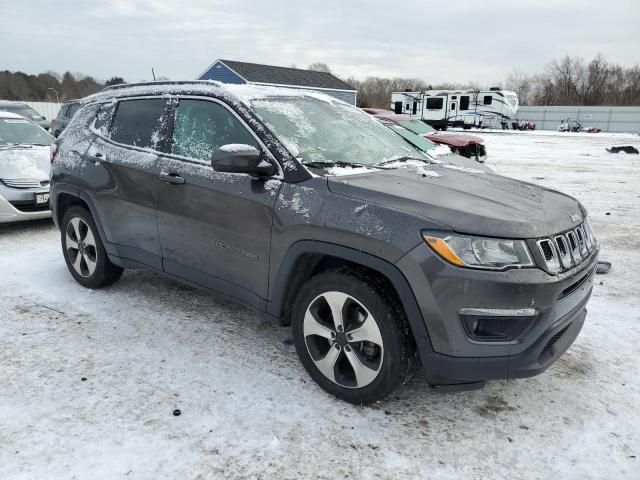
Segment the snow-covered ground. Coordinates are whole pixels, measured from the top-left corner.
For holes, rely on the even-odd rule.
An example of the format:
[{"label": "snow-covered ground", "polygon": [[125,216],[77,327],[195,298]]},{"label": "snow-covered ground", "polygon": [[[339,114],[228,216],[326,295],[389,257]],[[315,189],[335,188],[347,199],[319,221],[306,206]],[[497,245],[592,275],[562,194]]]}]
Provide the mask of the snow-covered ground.
[{"label": "snow-covered ground", "polygon": [[554,366],[537,378],[489,383],[483,390],[452,394],[432,393],[419,375],[387,401],[368,407],[355,407],[328,396],[308,378],[296,357],[289,330],[263,322],[255,314],[219,296],[182,286],[152,273],[128,271],[117,284],[100,291],[84,290],[71,279],[60,252],[58,233],[49,221],[0,227],[0,479],[115,478],[158,479],[255,478],[549,479],[639,479],[640,471],[640,157],[604,152],[612,144],[640,144],[638,136],[536,134],[484,133],[489,155],[487,163],[499,172],[555,188],[577,196],[589,210],[602,247],[601,258],[614,262],[611,274],[597,277],[585,327],[574,345]]}]

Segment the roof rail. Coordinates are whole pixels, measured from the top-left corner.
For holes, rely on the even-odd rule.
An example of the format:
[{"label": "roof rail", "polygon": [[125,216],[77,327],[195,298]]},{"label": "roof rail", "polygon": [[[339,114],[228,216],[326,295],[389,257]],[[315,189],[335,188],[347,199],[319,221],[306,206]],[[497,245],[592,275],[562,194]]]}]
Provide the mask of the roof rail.
[{"label": "roof rail", "polygon": [[219,84],[219,82],[208,80],[189,80],[173,81],[170,80],[166,81],[151,81],[147,82],[127,83],[120,84],[103,87],[102,91],[113,90],[124,88],[139,86],[158,85],[175,85],[198,84]]}]

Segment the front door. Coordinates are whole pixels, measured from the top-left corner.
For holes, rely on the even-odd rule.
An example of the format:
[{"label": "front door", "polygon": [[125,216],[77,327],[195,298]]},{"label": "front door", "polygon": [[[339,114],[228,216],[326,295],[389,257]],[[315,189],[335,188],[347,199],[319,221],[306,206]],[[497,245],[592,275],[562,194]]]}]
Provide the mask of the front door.
[{"label": "front door", "polygon": [[267,296],[270,246],[273,209],[281,181],[272,179],[265,181],[248,175],[215,172],[210,163],[211,154],[216,149],[227,144],[248,144],[265,151],[265,148],[234,112],[223,103],[213,99],[187,98],[178,99],[169,153],[160,157],[160,175],[157,206],[158,225],[163,257],[163,269],[168,273],[223,292],[257,306],[261,305]]}]

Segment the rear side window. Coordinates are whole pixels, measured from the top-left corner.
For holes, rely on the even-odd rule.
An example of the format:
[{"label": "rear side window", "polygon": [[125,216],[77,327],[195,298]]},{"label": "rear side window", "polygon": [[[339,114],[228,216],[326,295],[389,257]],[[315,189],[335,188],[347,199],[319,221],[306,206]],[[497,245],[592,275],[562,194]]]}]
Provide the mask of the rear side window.
[{"label": "rear side window", "polygon": [[160,139],[161,121],[167,102],[165,99],[143,99],[139,100],[133,100],[119,101],[110,131],[110,137],[113,141],[124,144],[144,148],[155,148]]},{"label": "rear side window", "polygon": [[469,101],[470,97],[468,96],[461,96],[460,99],[460,110],[468,110],[469,108]]},{"label": "rear side window", "polygon": [[426,105],[428,110],[439,110],[443,108],[443,99],[442,97],[438,97],[436,98],[427,98],[427,105]]},{"label": "rear side window", "polygon": [[66,116],[69,118],[73,118],[73,117],[80,108],[80,104],[72,104],[71,106],[70,104],[68,111],[66,112]]},{"label": "rear side window", "polygon": [[108,131],[115,108],[116,103],[115,102],[111,103],[107,103],[99,105],[99,109],[97,112],[93,127],[98,133],[104,136],[108,136]]},{"label": "rear side window", "polygon": [[237,118],[223,106],[214,102],[202,100],[181,99],[176,110],[172,143],[172,154],[204,161],[210,160],[212,152],[226,144],[246,144],[259,148],[257,141]]}]

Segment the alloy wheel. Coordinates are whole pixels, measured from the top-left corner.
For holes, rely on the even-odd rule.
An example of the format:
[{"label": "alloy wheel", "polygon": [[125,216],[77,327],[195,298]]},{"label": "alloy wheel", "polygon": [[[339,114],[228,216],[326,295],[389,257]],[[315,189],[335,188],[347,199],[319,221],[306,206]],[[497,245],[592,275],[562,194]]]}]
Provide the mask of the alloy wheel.
[{"label": "alloy wheel", "polygon": [[89,277],[95,272],[97,264],[97,254],[96,243],[94,235],[87,223],[81,217],[74,217],[67,223],[65,247],[70,262],[76,272],[83,277]]},{"label": "alloy wheel", "polygon": [[383,364],[384,347],[381,333],[377,323],[371,314],[363,304],[351,296],[341,292],[331,291],[317,296],[306,309],[303,325],[303,333],[308,352],[319,371],[332,382],[347,388],[361,388],[367,386],[377,378]]}]

